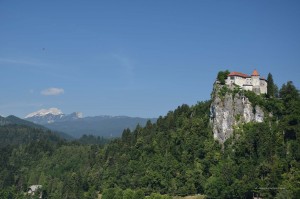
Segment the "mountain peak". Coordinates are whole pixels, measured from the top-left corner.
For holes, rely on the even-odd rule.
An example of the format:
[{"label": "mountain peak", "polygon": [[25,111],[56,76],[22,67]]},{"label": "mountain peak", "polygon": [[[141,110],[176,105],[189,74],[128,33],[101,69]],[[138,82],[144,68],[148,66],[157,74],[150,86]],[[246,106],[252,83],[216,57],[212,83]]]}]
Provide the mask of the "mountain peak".
[{"label": "mountain peak", "polygon": [[83,118],[83,113],[81,112],[74,112],[73,114],[78,118]]},{"label": "mountain peak", "polygon": [[63,113],[60,109],[56,108],[51,108],[47,109],[42,109],[38,111],[28,114],[25,118],[30,118],[36,116],[44,116],[49,114],[56,115],[62,115]]},{"label": "mountain peak", "polygon": [[83,118],[83,114],[80,112],[74,112],[70,114],[64,114],[60,109],[56,108],[50,108],[48,109],[42,109],[38,111],[29,114],[24,118],[27,120],[41,125],[48,124],[56,122],[69,121],[75,120]]},{"label": "mountain peak", "polygon": [[80,112],[74,112],[68,115],[65,115],[65,118],[63,119],[74,119],[72,120],[76,119],[80,119],[83,118],[83,114]]}]

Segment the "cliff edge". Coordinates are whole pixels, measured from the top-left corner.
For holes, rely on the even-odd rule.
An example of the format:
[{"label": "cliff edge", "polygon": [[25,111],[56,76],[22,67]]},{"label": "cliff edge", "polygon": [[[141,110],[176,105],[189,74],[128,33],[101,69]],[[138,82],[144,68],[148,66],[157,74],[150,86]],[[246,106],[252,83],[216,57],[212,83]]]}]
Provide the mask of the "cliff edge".
[{"label": "cliff edge", "polygon": [[251,103],[248,98],[244,95],[244,91],[235,85],[227,86],[229,85],[222,85],[216,82],[212,93],[212,102],[210,108],[210,124],[212,125],[214,138],[222,144],[233,134],[234,128],[243,123],[254,122],[263,122],[264,118],[264,113],[261,107],[257,105],[253,107]]}]

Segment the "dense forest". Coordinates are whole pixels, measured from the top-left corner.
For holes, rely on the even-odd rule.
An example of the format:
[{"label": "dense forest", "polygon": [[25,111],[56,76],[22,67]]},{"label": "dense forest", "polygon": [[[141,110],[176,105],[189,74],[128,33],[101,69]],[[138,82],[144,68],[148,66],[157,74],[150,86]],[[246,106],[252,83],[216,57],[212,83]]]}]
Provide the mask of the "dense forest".
[{"label": "dense forest", "polygon": [[[42,185],[43,198],[97,198],[99,192],[103,194],[102,198],[143,198],[148,195],[150,199],[167,198],[199,194],[203,194],[208,198],[252,198],[253,194],[259,194],[263,198],[300,198],[300,97],[298,91],[292,82],[288,82],[279,89],[272,83],[266,96],[258,95],[248,91],[247,96],[252,103],[260,105],[266,113],[264,122],[243,124],[236,129],[233,136],[225,142],[223,147],[213,139],[212,131],[210,125],[210,101],[200,102],[193,106],[181,105],[176,110],[168,112],[164,117],[159,117],[156,123],[147,122],[145,127],[138,126],[132,131],[126,128],[121,137],[113,140],[90,136],[84,136],[76,141],[68,142],[61,139],[51,132],[22,125],[4,125],[0,127],[0,198],[32,198],[24,193],[30,185]],[[268,76],[269,83],[272,76]]]}]

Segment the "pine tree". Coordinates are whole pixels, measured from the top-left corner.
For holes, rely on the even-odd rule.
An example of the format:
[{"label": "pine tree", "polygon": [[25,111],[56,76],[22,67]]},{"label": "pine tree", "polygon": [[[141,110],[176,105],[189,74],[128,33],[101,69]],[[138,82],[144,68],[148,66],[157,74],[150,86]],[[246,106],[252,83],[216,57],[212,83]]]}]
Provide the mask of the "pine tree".
[{"label": "pine tree", "polygon": [[269,73],[267,79],[268,82],[267,87],[267,93],[268,97],[272,98],[273,97],[275,96],[275,86],[272,75],[273,74]]}]

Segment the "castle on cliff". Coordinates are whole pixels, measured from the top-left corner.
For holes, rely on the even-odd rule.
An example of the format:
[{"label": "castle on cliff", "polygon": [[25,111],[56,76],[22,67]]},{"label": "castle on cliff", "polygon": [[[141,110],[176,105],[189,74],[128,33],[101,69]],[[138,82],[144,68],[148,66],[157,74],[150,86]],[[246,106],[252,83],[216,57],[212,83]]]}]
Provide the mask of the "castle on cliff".
[{"label": "castle on cliff", "polygon": [[230,73],[225,81],[226,86],[227,85],[231,85],[235,84],[239,86],[243,89],[245,90],[249,90],[254,92],[257,94],[266,94],[267,92],[267,81],[265,78],[261,77],[260,76],[257,70],[254,70],[250,77],[250,75],[249,75],[238,72],[232,72]]}]

